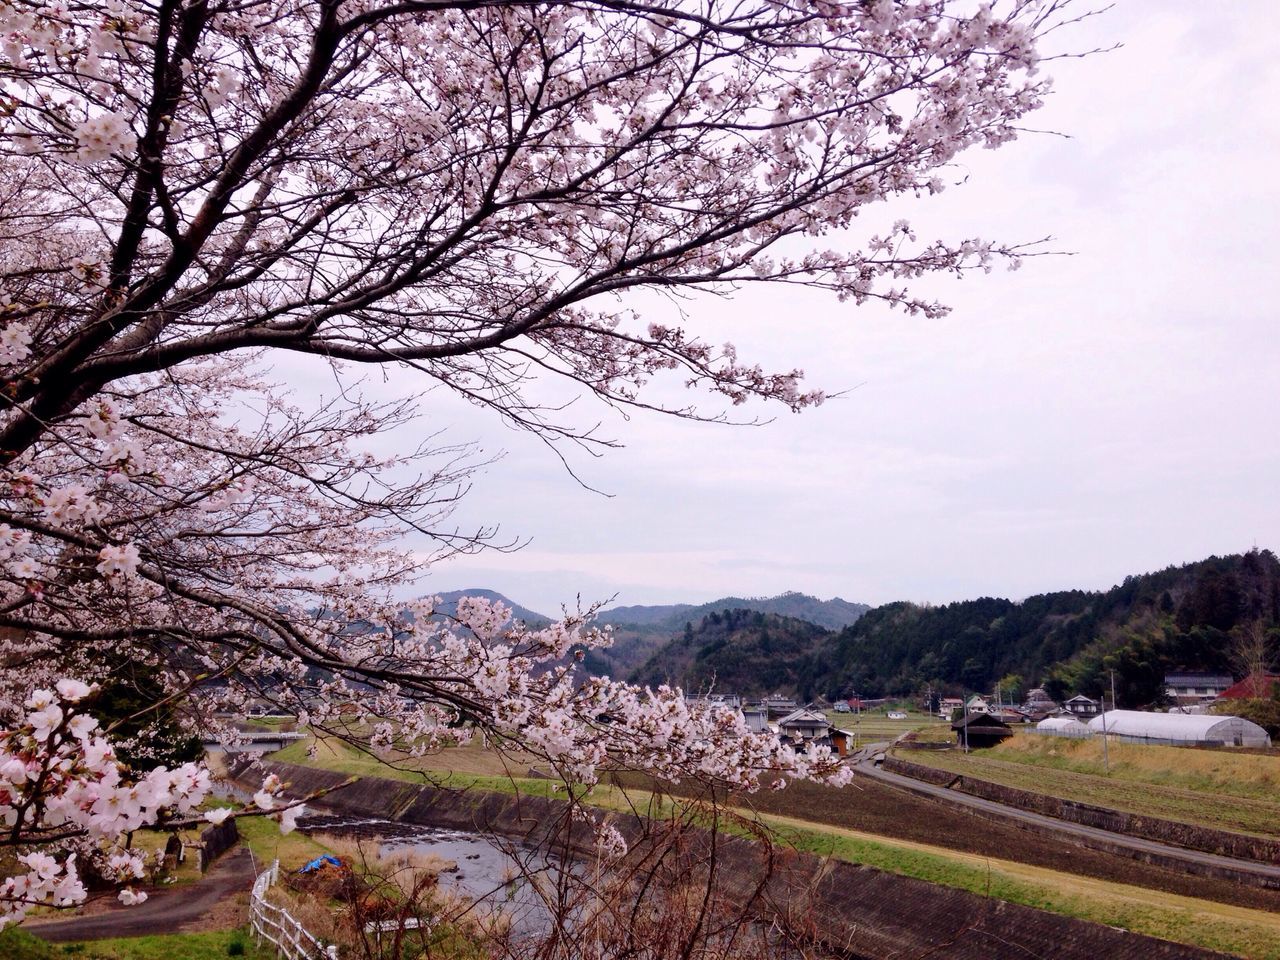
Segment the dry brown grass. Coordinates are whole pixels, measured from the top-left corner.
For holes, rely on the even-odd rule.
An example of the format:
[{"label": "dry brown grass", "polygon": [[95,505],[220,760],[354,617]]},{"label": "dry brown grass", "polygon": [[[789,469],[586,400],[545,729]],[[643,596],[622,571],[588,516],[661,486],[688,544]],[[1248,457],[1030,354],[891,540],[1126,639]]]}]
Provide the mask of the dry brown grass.
[{"label": "dry brown grass", "polygon": [[531,768],[542,774],[550,773],[550,767],[533,756],[522,751],[496,748],[475,743],[464,746],[446,747],[422,757],[412,757],[394,751],[384,756],[376,757],[362,752],[340,738],[318,734],[307,740],[294,743],[271,755],[272,759],[335,770],[365,776],[377,776],[419,782],[438,780],[448,783],[451,778],[463,784],[477,778],[511,782],[529,777]]},{"label": "dry brown grass", "polygon": [[316,837],[341,860],[363,874],[372,873],[387,877],[408,897],[411,888],[420,884],[426,878],[437,879],[442,873],[453,872],[459,868],[457,862],[428,851],[418,850],[408,846],[387,847],[377,840],[362,840],[331,834],[323,834]]},{"label": "dry brown grass", "polygon": [[[1225,782],[1219,764],[1242,764],[1271,757],[1229,756],[1186,748],[1164,748],[1112,743],[1111,776],[1105,775],[1100,761],[1095,768],[1089,748],[1101,751],[1099,744],[1047,737],[1037,744],[1018,743],[964,754],[958,751],[912,751],[907,760],[1019,789],[1143,815],[1208,826],[1235,832],[1270,837],[1280,835],[1280,801],[1275,790],[1266,788],[1265,771],[1239,783]],[[1142,756],[1149,749],[1173,756]],[[1079,749],[1084,759],[1075,760]],[[1130,762],[1136,752],[1139,762]]]},{"label": "dry brown grass", "polygon": [[401,923],[409,918],[427,921],[421,930],[402,930],[410,937],[403,947],[421,949],[428,940],[434,947],[421,955],[437,958],[478,958],[481,944],[506,938],[510,925],[497,907],[477,903],[458,891],[438,885],[440,874],[457,870],[457,862],[427,851],[385,846],[378,838],[357,839],[329,834],[316,837],[345,864],[345,870],[324,871],[312,878],[292,880],[295,890],[274,888],[272,898],[285,907],[316,936],[341,946],[345,957],[382,956],[376,938],[359,933],[367,924],[382,922]]},{"label": "dry brown grass", "polygon": [[[1108,746],[1111,778],[1178,787],[1193,790],[1274,801],[1280,788],[1280,753],[1243,753],[1224,748],[1214,750],[1127,743],[1112,741]],[[1027,734],[1013,737],[986,752],[991,757],[1002,760],[1039,765],[1097,775],[1105,772],[1102,742],[1096,739],[1075,740]]]}]

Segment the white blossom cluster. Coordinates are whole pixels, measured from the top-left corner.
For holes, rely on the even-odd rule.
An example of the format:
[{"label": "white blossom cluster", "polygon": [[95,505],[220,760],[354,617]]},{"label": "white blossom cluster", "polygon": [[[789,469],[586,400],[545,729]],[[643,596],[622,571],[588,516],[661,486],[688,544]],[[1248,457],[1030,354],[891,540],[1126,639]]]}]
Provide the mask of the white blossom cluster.
[{"label": "white blossom cluster", "polygon": [[[131,782],[124,779],[110,742],[100,732],[97,720],[78,708],[92,689],[81,681],[64,679],[52,690],[35,690],[25,704],[24,722],[15,729],[0,732],[0,825],[29,844],[49,843],[56,849],[60,842],[85,839],[89,845],[80,849],[100,854],[106,875],[124,882],[143,876],[143,863],[138,854],[112,848],[119,837],[171,814],[190,814],[205,800],[210,786],[209,772],[191,763],[172,770],[160,767]],[[42,905],[64,906],[81,902],[86,896],[76,868],[76,853],[66,853],[61,859],[48,852],[37,850],[18,856],[27,871],[0,881],[0,926],[20,920],[31,907]],[[119,895],[123,903],[142,902],[146,894],[126,888]]]}]

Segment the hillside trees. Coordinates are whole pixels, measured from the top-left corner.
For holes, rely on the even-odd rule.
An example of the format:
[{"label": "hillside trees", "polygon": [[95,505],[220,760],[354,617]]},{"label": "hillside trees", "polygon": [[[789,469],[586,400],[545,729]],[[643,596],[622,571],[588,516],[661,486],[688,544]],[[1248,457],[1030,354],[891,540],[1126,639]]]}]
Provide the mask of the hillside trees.
[{"label": "hillside trees", "polygon": [[1030,596],[1019,602],[987,597],[929,608],[901,602],[878,607],[832,638],[823,658],[829,666],[818,682],[836,695],[855,689],[874,695],[907,695],[930,683],[958,691],[989,691],[1016,675],[1043,686],[1058,699],[1077,692],[1096,697],[1110,687],[1110,670],[1115,670],[1120,703],[1134,707],[1161,702],[1165,672],[1181,669],[1244,674],[1238,655],[1243,642],[1251,648],[1249,660],[1256,663],[1258,642],[1269,643],[1280,623],[1280,563],[1270,551],[1261,550],[1239,555],[1219,557],[1128,578],[1110,590],[1094,592],[1075,590]]},{"label": "hillside trees", "polygon": [[1280,648],[1280,631],[1273,627],[1269,630],[1266,623],[1258,618],[1235,625],[1231,639],[1231,655],[1234,667],[1244,677],[1257,679],[1258,692],[1262,693],[1263,678],[1271,673],[1276,660],[1276,650]]},{"label": "hillside trees", "polygon": [[1247,672],[1237,655],[1242,637],[1267,636],[1280,620],[1280,561],[1268,550],[1253,550],[1241,555],[1217,557],[1139,577],[1126,578],[1126,583],[1105,595],[1104,600],[1117,604],[1105,619],[1099,637],[1053,669],[1055,685],[1097,696],[1109,687],[1110,671],[1115,670],[1120,704],[1134,707],[1164,702],[1164,673],[1180,670],[1204,671],[1242,676]]},{"label": "hillside trees", "polygon": [[[0,482],[0,627],[4,627],[0,805],[10,846],[47,845],[0,897],[14,917],[31,903],[78,896],[68,844],[99,854],[123,821],[88,812],[121,784],[112,748],[86,717],[96,665],[110,655],[144,664],[188,721],[260,696],[336,732],[354,715],[376,748],[400,737],[424,751],[453,736],[460,715],[551,760],[566,778],[589,781],[606,760],[672,775],[692,773],[752,786],[766,769],[824,777],[837,768],[686,712],[677,694],[594,680],[579,685],[560,663],[575,645],[602,643],[579,615],[540,631],[506,629],[500,606],[464,601],[446,624],[422,604],[411,621],[390,598],[436,557],[485,544],[488,531],[456,531],[447,519],[475,461],[425,428],[420,445],[375,454],[377,438],[414,422],[414,402],[365,400],[353,370],[394,364],[548,440],[601,443],[528,392],[536,376],[557,377],[613,406],[661,407],[645,384],[668,375],[732,405],[759,398],[797,411],[823,400],[795,371],[769,371],[680,327],[645,321],[618,298],[630,290],[712,290],[765,282],[816,286],[855,303],[877,300],[935,317],[945,308],[910,292],[911,279],[1017,262],[1025,250],[972,238],[922,243],[906,222],[865,223],[877,203],[942,190],[948,165],[965,148],[1006,144],[1045,91],[1034,44],[1065,19],[1062,3],[1017,0],[971,14],[942,2],[775,5],[669,0],[655,4],[344,0],[132,0],[66,6],[0,2]],[[189,810],[203,793],[197,770],[181,768],[127,818],[141,822]],[[290,356],[329,367],[332,394],[289,395]],[[410,529],[431,538],[435,551],[407,551],[399,538]],[[718,417],[681,404],[674,415]]]},{"label": "hillside trees", "polygon": [[742,609],[730,609],[708,614],[698,624],[661,647],[630,675],[633,682],[654,685],[670,682],[691,690],[709,690],[758,697],[777,692],[797,695],[803,701],[823,692],[823,654],[830,632],[804,620]]}]

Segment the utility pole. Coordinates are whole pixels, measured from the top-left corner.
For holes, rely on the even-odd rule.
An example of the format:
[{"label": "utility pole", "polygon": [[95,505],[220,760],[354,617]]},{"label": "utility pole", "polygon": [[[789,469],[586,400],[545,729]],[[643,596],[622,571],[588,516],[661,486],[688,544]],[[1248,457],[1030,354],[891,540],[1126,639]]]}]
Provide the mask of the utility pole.
[{"label": "utility pole", "polygon": [[1116,698],[1115,686],[1114,669],[1110,669],[1110,681],[1112,697],[1112,703],[1113,709],[1118,709],[1118,702]]},{"label": "utility pole", "polygon": [[1104,767],[1106,775],[1109,776],[1109,761],[1108,740],[1105,695],[1103,695],[1101,704],[1102,710],[1101,716],[1102,720]]}]

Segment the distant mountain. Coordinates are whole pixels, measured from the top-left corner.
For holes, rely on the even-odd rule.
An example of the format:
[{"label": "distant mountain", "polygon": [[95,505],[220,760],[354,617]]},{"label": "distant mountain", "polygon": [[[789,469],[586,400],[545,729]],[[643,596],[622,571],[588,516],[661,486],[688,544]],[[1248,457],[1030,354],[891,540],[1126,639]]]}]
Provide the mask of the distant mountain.
[{"label": "distant mountain", "polygon": [[438,612],[450,615],[455,614],[458,600],[465,596],[470,597],[480,597],[493,601],[501,602],[512,611],[512,619],[524,621],[528,626],[535,627],[544,626],[552,622],[552,618],[526,608],[495,591],[482,588],[471,588],[460,590],[450,591],[437,594],[442,601],[436,608]]},{"label": "distant mountain", "polygon": [[613,626],[614,643],[612,647],[588,652],[583,663],[586,670],[596,675],[622,677],[633,673],[674,637],[681,634],[686,625],[697,625],[712,614],[735,610],[799,619],[826,630],[837,630],[852,624],[870,608],[866,605],[835,598],[825,601],[797,592],[787,592],[774,597],[762,598],[726,597],[701,605],[683,604],[615,607],[601,612],[597,622]]},{"label": "distant mountain", "polygon": [[683,632],[656,650],[629,678],[634,682],[651,685],[668,682],[690,691],[714,686],[715,690],[755,697],[779,691],[808,701],[818,692],[825,669],[821,652],[832,632],[809,621],[755,610],[731,609],[710,612],[696,623],[688,622]]},{"label": "distant mountain", "polygon": [[[897,601],[873,609],[837,598],[825,601],[792,591],[772,598],[725,597],[712,603],[617,607],[600,613],[599,623],[613,626],[614,645],[585,652],[581,667],[589,673],[656,683],[670,681],[694,690],[714,680],[719,690],[753,695],[779,691],[802,697],[910,696],[930,687],[940,692],[990,691],[1000,682],[1005,695],[1043,684],[1054,697],[1109,692],[1112,670],[1121,707],[1137,707],[1161,703],[1164,673],[1182,670],[1244,675],[1232,657],[1236,635],[1257,628],[1272,639],[1272,656],[1280,660],[1280,560],[1269,550],[1255,550],[1131,576],[1107,591],[1066,590],[1014,600],[986,597],[936,606]],[[451,613],[462,595],[477,595],[508,604],[515,618],[537,627],[552,620],[486,588],[445,592],[440,610]]]},{"label": "distant mountain", "polygon": [[774,597],[764,598],[727,597],[700,605],[680,604],[657,606],[623,606],[602,611],[599,621],[617,626],[647,627],[673,631],[681,630],[686,622],[697,623],[713,612],[728,610],[747,610],[801,619],[831,630],[839,630],[852,624],[871,608],[864,604],[849,602],[837,597],[826,601],[798,592],[787,592]]},{"label": "distant mountain", "polygon": [[665,627],[679,620],[682,625],[688,613],[696,608],[694,604],[671,604],[669,605],[643,605],[621,606],[603,610],[600,614],[600,621],[616,625],[623,624],[630,626]]}]

